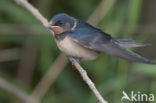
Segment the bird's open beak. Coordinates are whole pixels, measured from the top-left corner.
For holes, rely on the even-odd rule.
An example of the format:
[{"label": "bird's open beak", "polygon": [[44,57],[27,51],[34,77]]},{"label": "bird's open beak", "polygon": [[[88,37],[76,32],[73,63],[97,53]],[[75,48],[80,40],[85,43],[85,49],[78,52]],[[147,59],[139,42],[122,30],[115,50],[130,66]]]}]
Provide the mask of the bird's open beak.
[{"label": "bird's open beak", "polygon": [[47,28],[50,29],[53,27],[50,25],[48,25]]},{"label": "bird's open beak", "polygon": [[46,27],[51,30],[53,25],[55,24],[51,21],[50,21],[48,26]]},{"label": "bird's open beak", "polygon": [[54,26],[54,23],[52,22],[51,21],[47,27],[49,29],[53,31],[55,35],[56,34],[60,34],[64,31],[62,27],[58,26]]}]

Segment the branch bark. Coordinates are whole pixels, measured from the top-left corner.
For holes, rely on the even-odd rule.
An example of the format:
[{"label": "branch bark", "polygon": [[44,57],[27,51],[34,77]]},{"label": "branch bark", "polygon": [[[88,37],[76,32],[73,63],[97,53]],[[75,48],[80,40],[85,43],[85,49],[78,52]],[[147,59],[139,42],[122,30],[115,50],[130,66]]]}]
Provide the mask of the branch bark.
[{"label": "branch bark", "polygon": [[86,71],[83,69],[79,63],[80,62],[75,59],[71,57],[69,57],[69,59],[75,67],[79,72],[81,76],[86,83],[92,91],[96,97],[98,99],[99,103],[107,103],[106,99],[105,101],[104,99],[96,88],[94,83],[92,81],[88,76]]},{"label": "branch bark", "polygon": [[[77,61],[73,59],[72,61],[74,61],[73,64],[75,67],[80,73],[83,79],[87,84],[95,95],[99,102],[102,103],[107,103],[107,100],[106,102],[96,88],[94,84],[88,76],[86,72]],[[21,5],[25,8],[33,14],[31,15],[34,15],[46,28],[48,24],[47,18],[46,20],[41,14],[40,14],[38,10],[25,0],[15,0],[17,3]],[[54,33],[52,32],[51,32],[52,34]]]},{"label": "branch bark", "polygon": [[34,7],[29,3],[25,0],[15,0],[15,2],[22,6],[26,9],[34,16],[36,17],[34,18],[37,18],[46,28],[48,25],[48,20],[38,11],[39,10]]}]

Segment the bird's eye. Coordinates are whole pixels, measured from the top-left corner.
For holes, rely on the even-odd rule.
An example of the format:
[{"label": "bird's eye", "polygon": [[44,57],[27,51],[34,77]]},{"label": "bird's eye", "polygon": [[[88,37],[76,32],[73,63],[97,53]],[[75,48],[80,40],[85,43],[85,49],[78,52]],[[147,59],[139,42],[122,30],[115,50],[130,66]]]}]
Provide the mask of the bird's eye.
[{"label": "bird's eye", "polygon": [[58,21],[55,23],[55,26],[61,26],[63,23],[64,22]]}]

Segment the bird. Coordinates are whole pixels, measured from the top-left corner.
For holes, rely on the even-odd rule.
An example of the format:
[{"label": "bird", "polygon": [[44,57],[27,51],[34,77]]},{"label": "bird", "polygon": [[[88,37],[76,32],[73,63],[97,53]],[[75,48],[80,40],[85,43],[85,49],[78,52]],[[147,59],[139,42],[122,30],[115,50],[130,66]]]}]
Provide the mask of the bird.
[{"label": "bird", "polygon": [[54,33],[53,35],[55,39],[56,43],[58,47],[67,57],[71,57],[79,60],[83,59],[84,60],[91,60],[96,59],[99,55],[104,54],[110,55],[115,57],[127,60],[132,62],[136,62],[150,64],[156,64],[156,62],[150,60],[143,57],[138,54],[127,49],[126,47],[142,47],[150,45],[148,44],[137,43],[133,41],[135,40],[127,39],[117,39],[113,37],[107,33],[104,32],[100,29],[88,23],[81,20],[75,18],[65,13],[61,13],[56,15],[50,20],[48,25],[47,28]]}]

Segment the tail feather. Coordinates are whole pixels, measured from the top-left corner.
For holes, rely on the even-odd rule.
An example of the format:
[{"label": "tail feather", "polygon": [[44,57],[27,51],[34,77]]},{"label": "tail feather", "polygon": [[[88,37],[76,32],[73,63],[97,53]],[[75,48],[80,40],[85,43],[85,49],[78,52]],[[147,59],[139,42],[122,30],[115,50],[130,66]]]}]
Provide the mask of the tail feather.
[{"label": "tail feather", "polygon": [[128,61],[138,62],[150,64],[156,64],[156,62],[154,62],[139,55],[131,51],[128,50],[122,51],[122,55],[118,57],[125,59],[130,60]]},{"label": "tail feather", "polygon": [[96,50],[98,50],[102,52],[110,55],[113,56],[128,60],[128,61],[137,62],[149,64],[156,64],[156,62],[154,62],[143,57],[127,49],[122,47],[118,44],[116,42],[112,41],[113,42],[110,42],[106,44],[98,45],[94,46]]},{"label": "tail feather", "polygon": [[118,39],[114,41],[117,43],[122,47],[140,47],[151,46],[151,44],[145,43],[146,44],[141,43],[137,43],[133,41],[135,40],[125,39]]}]

